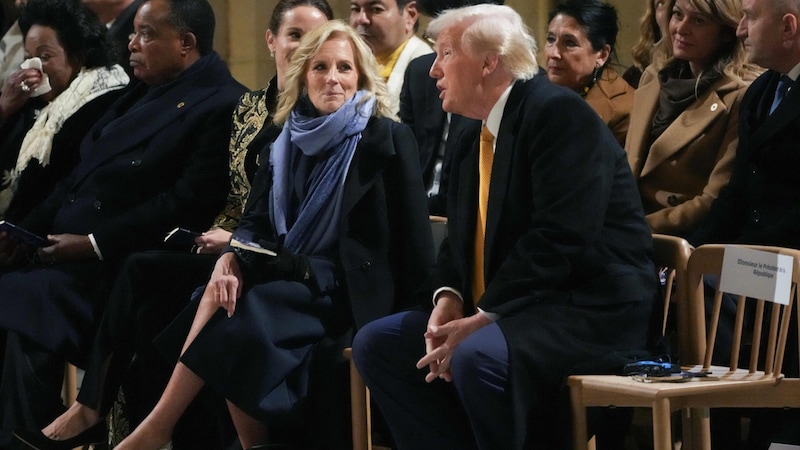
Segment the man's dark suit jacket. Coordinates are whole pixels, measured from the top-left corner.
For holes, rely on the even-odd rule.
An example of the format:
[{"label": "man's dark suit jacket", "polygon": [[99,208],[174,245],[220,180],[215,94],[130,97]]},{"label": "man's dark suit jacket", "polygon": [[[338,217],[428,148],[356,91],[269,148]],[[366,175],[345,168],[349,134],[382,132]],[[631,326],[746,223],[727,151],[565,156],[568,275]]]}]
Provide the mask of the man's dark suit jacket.
[{"label": "man's dark suit jacket", "polygon": [[[400,96],[400,109],[398,115],[402,121],[412,127],[418,144],[420,164],[426,189],[430,189],[434,180],[434,169],[439,156],[441,142],[448,115],[442,108],[442,101],[439,97],[440,92],[436,85],[436,80],[428,75],[436,56],[435,52],[416,58],[409,63]],[[429,197],[428,202],[430,214],[442,216],[446,215],[446,203],[450,166],[452,155],[459,146],[471,145],[480,133],[480,121],[452,114],[443,157],[439,189],[437,194]]]},{"label": "man's dark suit jacket", "polygon": [[[648,321],[657,282],[650,258],[652,239],[625,153],[597,114],[577,94],[549,82],[542,72],[529,81],[516,81],[507,100],[496,141],[488,203],[485,245],[485,270],[486,290],[477,306],[485,311],[501,315],[497,322],[508,340],[511,366],[511,393],[514,397],[517,420],[523,421],[532,414],[539,414],[555,406],[554,396],[563,390],[564,377],[581,365],[615,350],[643,349],[647,343]],[[474,233],[477,214],[478,142],[469,147],[459,148],[453,158],[447,204],[448,236],[439,255],[430,289],[446,286],[458,289],[463,295],[467,315],[474,312],[471,287]]]},{"label": "man's dark suit jacket", "polygon": [[[316,279],[321,291],[328,291],[344,280],[356,328],[370,321],[418,303],[420,299],[418,288],[429,274],[433,259],[433,244],[427,210],[421,200],[425,196],[416,159],[414,137],[406,126],[385,118],[372,118],[362,133],[345,180],[336,262],[345,280]],[[265,239],[274,242],[277,236],[269,217],[269,194],[272,181],[269,165],[262,163],[254,181],[243,216],[235,233],[251,240]],[[260,156],[261,161],[269,161],[269,146]],[[313,273],[326,273],[330,271],[317,270]],[[311,257],[312,271],[316,261]]]},{"label": "man's dark suit jacket", "polygon": [[117,263],[131,252],[159,247],[168,231],[176,226],[204,230],[223,205],[229,184],[227,162],[232,110],[245,88],[233,79],[224,62],[214,53],[200,59],[171,83],[151,89],[142,83],[117,101],[89,132],[81,145],[81,162],[44,202],[31,212],[22,226],[40,235],[68,233],[83,235],[93,234],[104,260],[82,260],[47,266],[32,264],[23,269],[3,274],[0,278],[0,327],[18,332],[44,347],[80,365],[84,362],[86,348],[91,344],[97,320],[102,311]]},{"label": "man's dark suit jacket", "polygon": [[743,98],[740,112],[739,141],[733,172],[729,183],[713,203],[707,218],[689,240],[694,244],[731,242],[800,248],[800,178],[797,174],[797,169],[800,165],[800,82],[796,81],[772,116],[768,114],[780,75],[771,70],[764,73],[751,84]]}]

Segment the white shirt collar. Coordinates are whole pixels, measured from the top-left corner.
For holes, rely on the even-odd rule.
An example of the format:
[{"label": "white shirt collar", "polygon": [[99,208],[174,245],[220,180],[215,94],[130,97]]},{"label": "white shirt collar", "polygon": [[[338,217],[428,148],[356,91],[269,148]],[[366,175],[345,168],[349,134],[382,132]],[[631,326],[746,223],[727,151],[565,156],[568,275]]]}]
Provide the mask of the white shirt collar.
[{"label": "white shirt collar", "polygon": [[491,109],[485,124],[495,138],[498,134],[500,125],[505,107],[511,90],[515,84],[513,81],[505,90]]},{"label": "white shirt collar", "polygon": [[786,75],[794,81],[796,81],[800,75],[800,63],[799,63],[793,67]]}]

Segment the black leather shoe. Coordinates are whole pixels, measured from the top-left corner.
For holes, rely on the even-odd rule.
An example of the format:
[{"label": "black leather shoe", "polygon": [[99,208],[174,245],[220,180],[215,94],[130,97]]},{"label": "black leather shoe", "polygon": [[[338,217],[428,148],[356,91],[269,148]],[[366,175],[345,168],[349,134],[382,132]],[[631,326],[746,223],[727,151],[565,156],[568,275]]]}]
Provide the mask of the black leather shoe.
[{"label": "black leather shoe", "polygon": [[108,441],[108,431],[105,421],[102,421],[70,439],[60,440],[54,440],[47,437],[39,430],[32,431],[28,430],[16,430],[13,432],[14,436],[32,449],[41,450],[69,450],[87,445],[99,444]]}]

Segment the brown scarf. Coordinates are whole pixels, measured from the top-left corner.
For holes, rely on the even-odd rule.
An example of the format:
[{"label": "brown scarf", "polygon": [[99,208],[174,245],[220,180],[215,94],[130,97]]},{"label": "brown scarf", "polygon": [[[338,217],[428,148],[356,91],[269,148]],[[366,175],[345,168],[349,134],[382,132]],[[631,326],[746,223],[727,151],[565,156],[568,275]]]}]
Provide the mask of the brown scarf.
[{"label": "brown scarf", "polygon": [[704,71],[699,78],[695,78],[690,69],[688,62],[680,60],[672,60],[658,74],[658,79],[660,84],[659,105],[652,119],[650,138],[651,145],[683,111],[697,100],[722,74],[715,71]]}]

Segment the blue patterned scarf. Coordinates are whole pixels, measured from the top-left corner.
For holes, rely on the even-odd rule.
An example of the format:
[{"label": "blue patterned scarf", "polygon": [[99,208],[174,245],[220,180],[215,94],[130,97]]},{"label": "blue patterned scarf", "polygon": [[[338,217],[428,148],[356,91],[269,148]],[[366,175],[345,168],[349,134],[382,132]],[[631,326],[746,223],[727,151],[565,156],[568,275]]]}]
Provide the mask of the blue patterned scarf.
[{"label": "blue patterned scarf", "polygon": [[[272,146],[270,161],[273,173],[271,218],[278,234],[285,235],[284,246],[295,253],[313,254],[321,252],[333,245],[338,236],[341,213],[344,181],[357,144],[375,108],[375,98],[362,91],[358,92],[333,113],[323,116],[315,117],[304,114],[301,101],[294,109],[285,124],[281,133]],[[291,171],[293,152],[301,151],[304,155],[318,158],[317,164],[323,167],[313,170],[307,184],[307,193],[297,213],[297,220],[287,230],[287,222],[294,183],[294,175]]]}]

